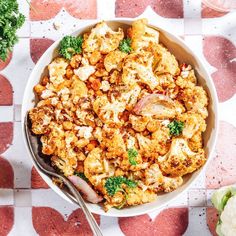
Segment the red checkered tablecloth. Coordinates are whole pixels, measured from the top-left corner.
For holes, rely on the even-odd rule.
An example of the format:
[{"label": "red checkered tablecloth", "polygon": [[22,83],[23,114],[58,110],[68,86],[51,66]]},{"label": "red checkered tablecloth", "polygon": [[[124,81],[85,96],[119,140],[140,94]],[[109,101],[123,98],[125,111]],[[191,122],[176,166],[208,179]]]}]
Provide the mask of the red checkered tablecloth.
[{"label": "red checkered tablecloth", "polygon": [[[222,13],[209,9],[197,0],[83,0],[31,0],[31,11],[26,0],[18,0],[21,12],[26,16],[27,20],[23,27],[19,32],[20,39],[13,52],[5,63],[0,62],[0,236],[8,235],[17,236],[40,235],[44,236],[57,235],[92,235],[88,225],[81,210],[62,199],[47,186],[33,167],[22,140],[20,113],[24,89],[30,74],[35,64],[42,54],[56,39],[97,18],[106,20],[115,17],[147,17],[150,23],[154,23],[184,38],[186,42],[200,57],[210,72],[216,86],[220,104],[220,129],[217,145],[212,162],[206,170],[188,192],[184,193],[164,209],[140,216],[127,218],[113,218],[102,216],[97,217],[104,235],[150,236],[154,235],[173,236],[185,235],[192,236],[201,236],[215,235],[215,226],[217,219],[217,215],[210,202],[211,194],[215,189],[225,185],[236,183],[236,50],[235,46],[236,38],[236,13]],[[60,27],[56,31],[55,26]]]}]

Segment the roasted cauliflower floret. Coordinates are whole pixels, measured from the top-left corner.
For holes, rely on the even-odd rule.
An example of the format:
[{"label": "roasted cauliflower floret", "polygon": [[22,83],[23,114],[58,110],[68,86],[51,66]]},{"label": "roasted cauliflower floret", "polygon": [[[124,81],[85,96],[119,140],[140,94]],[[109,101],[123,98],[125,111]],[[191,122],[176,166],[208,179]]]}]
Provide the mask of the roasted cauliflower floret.
[{"label": "roasted cauliflower floret", "polygon": [[51,62],[48,66],[49,74],[50,78],[49,76],[50,82],[56,87],[64,81],[64,76],[66,73],[66,67],[68,66],[68,62],[63,58],[56,58],[55,60]]},{"label": "roasted cauliflower floret", "polygon": [[161,155],[165,154],[168,150],[169,146],[167,142],[167,141],[169,138],[169,130],[165,127],[163,126],[153,133],[151,137],[146,137],[141,134],[136,134],[140,150],[140,154],[141,154],[147,157],[154,157],[156,158],[159,154]]},{"label": "roasted cauliflower floret", "polygon": [[181,67],[181,71],[180,76],[178,76],[176,80],[176,84],[181,88],[190,88],[194,87],[197,83],[197,79],[195,75],[194,71],[191,66],[191,65],[182,64]]},{"label": "roasted cauliflower floret", "polygon": [[148,117],[142,116],[135,116],[131,114],[129,117],[129,120],[132,125],[132,128],[137,131],[140,132],[144,131],[146,129],[147,123],[148,123],[150,119]]},{"label": "roasted cauliflower floret", "polygon": [[183,178],[179,176],[180,177],[168,177],[164,176],[162,185],[160,186],[160,190],[165,192],[169,192],[173,191],[179,187],[183,184]]},{"label": "roasted cauliflower floret", "polygon": [[149,190],[143,191],[141,188],[137,187],[135,188],[130,188],[126,190],[127,192],[126,201],[126,205],[130,206],[134,205],[138,205],[154,201],[156,200],[157,196],[154,192]]},{"label": "roasted cauliflower floret", "polygon": [[102,143],[106,149],[106,157],[108,158],[112,158],[121,157],[126,151],[126,146],[124,142],[123,138],[119,131],[120,130],[115,129],[115,130],[114,134],[110,136],[109,134],[105,135],[108,137],[106,138],[104,138]]},{"label": "roasted cauliflower floret", "polygon": [[150,47],[154,44],[158,44],[159,40],[159,32],[147,26],[148,21],[146,20],[148,19],[141,19],[134,21],[131,28],[128,31],[128,35],[131,39],[132,41],[131,46],[134,51],[139,51],[146,48]]},{"label": "roasted cauliflower floret", "polygon": [[198,150],[203,148],[203,142],[202,133],[201,131],[197,131],[188,141],[189,146],[192,151],[197,152]]},{"label": "roasted cauliflower floret", "polygon": [[177,119],[183,122],[184,122],[184,127],[182,133],[183,137],[187,138],[188,139],[192,137],[196,132],[204,132],[206,129],[206,123],[205,121],[200,114],[188,112],[187,113],[183,113],[177,116]]},{"label": "roasted cauliflower floret", "polygon": [[89,153],[84,162],[84,173],[85,175],[94,186],[99,189],[102,189],[103,187],[102,179],[107,178],[105,177],[113,176],[114,174],[114,167],[113,165],[109,163],[110,162],[103,157],[102,156],[102,149],[98,148],[95,148]]},{"label": "roasted cauliflower floret", "polygon": [[153,63],[153,55],[149,52],[141,52],[137,53],[133,53],[127,56],[124,62],[122,78],[122,80],[125,84],[129,84],[137,82],[140,82],[148,85],[152,90],[158,85],[158,81],[155,75],[154,75],[152,67]]},{"label": "roasted cauliflower floret", "polygon": [[53,111],[51,107],[47,106],[43,106],[39,107],[36,107],[31,110],[30,109],[29,116],[32,124],[32,128],[33,133],[38,134],[43,134],[47,132],[48,131],[48,127],[50,123],[53,118]]},{"label": "roasted cauliflower floret", "polygon": [[120,27],[117,32],[112,30],[105,22],[101,22],[96,25],[91,31],[89,35],[84,39],[83,46],[83,50],[86,52],[100,51],[102,54],[106,54],[118,48],[120,41],[123,39],[124,35],[123,31]]},{"label": "roasted cauliflower floret", "polygon": [[176,189],[181,185],[182,185],[183,181],[182,177],[172,177],[174,178],[164,176],[160,169],[158,164],[156,163],[155,163],[145,170],[145,185],[150,189],[156,192],[164,191],[165,192],[170,192]]},{"label": "roasted cauliflower floret", "polygon": [[162,173],[160,169],[158,164],[152,164],[150,167],[145,170],[145,185],[151,185],[157,183],[158,183],[158,187],[163,182],[163,178],[164,178]]},{"label": "roasted cauliflower floret", "polygon": [[154,55],[154,65],[155,63],[154,69],[154,73],[157,75],[168,73],[172,75],[176,75],[179,74],[180,70],[178,66],[178,63],[174,55],[173,55],[169,52],[167,48],[166,48],[160,44],[156,45],[155,45],[152,47],[152,51]]},{"label": "roasted cauliflower floret", "polygon": [[101,120],[105,123],[118,123],[122,122],[119,119],[119,113],[123,112],[125,109],[126,105],[124,102],[120,102],[116,100],[114,100],[111,102],[110,103],[107,97],[108,96],[103,95],[96,98],[96,99],[93,103],[93,108],[96,113]]},{"label": "roasted cauliflower floret", "polygon": [[196,86],[192,88],[187,88],[183,90],[179,97],[179,99],[183,101],[185,106],[186,107],[188,111],[192,111],[193,112],[198,113],[205,119],[208,115],[207,107],[208,103],[208,100],[206,91],[200,86]]},{"label": "roasted cauliflower floret", "polygon": [[123,59],[127,56],[127,54],[119,50],[114,50],[116,51],[113,51],[107,54],[104,60],[104,63],[105,69],[109,72],[114,69],[116,69],[120,71],[122,68],[122,63]]},{"label": "roasted cauliflower floret", "polygon": [[77,76],[73,76],[72,79],[71,90],[73,102],[75,98],[76,100],[80,98],[81,97],[86,97],[88,92],[88,89],[85,83],[78,78]]},{"label": "roasted cauliflower floret", "polygon": [[172,141],[171,146],[169,151],[166,155],[158,157],[158,161],[161,169],[164,173],[171,176],[172,177],[182,176],[191,173],[199,168],[206,162],[206,158],[204,152],[204,150],[200,150],[197,152],[192,152],[188,146],[187,141],[181,138],[174,138],[176,139],[172,139]]}]

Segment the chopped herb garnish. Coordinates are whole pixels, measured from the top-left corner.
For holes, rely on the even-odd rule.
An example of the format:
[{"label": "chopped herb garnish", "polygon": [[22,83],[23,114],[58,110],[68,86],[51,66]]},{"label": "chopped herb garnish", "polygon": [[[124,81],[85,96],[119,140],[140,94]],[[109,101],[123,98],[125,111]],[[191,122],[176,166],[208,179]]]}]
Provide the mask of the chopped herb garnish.
[{"label": "chopped herb garnish", "polygon": [[67,59],[71,59],[74,54],[78,54],[82,52],[82,48],[83,38],[82,36],[77,37],[71,36],[65,36],[61,41],[59,47],[59,54],[63,56],[63,57]]},{"label": "chopped herb garnish", "polygon": [[129,38],[125,38],[127,39],[124,39],[120,42],[119,47],[120,51],[127,53],[130,53],[132,51],[131,44],[131,39]]},{"label": "chopped herb garnish", "polygon": [[122,176],[118,176],[114,177],[115,176],[111,177],[106,180],[105,187],[107,191],[108,195],[113,196],[116,192],[123,191],[122,186],[120,185],[124,184],[128,186],[126,187],[133,188],[137,186],[137,184],[135,181],[131,180],[130,180]]},{"label": "chopped herb garnish", "polygon": [[129,149],[128,150],[128,155],[129,161],[131,165],[137,165],[136,157],[138,156],[138,151],[136,149],[132,148],[131,148]]},{"label": "chopped herb garnish", "polygon": [[182,133],[184,126],[184,122],[175,120],[173,121],[170,123],[169,123],[167,127],[170,129],[170,134],[176,136],[180,135]]}]

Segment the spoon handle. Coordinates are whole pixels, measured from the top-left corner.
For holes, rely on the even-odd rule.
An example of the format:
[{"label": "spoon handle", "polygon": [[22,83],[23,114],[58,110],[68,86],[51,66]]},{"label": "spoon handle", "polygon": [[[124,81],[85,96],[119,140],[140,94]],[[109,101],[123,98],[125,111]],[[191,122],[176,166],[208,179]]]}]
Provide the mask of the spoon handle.
[{"label": "spoon handle", "polygon": [[92,231],[95,236],[103,236],[103,235],[94,217],[88,209],[81,195],[72,183],[68,180],[63,178],[63,181],[69,189],[76,199],[77,201],[84,213],[90,226]]}]

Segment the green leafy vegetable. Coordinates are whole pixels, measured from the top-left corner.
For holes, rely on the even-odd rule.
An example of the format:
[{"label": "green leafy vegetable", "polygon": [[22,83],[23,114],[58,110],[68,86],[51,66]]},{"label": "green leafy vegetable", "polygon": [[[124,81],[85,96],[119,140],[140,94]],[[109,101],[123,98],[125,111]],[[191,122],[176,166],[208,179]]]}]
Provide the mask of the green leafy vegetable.
[{"label": "green leafy vegetable", "polygon": [[71,58],[74,54],[78,54],[82,52],[82,48],[83,38],[82,36],[77,37],[71,36],[65,36],[61,41],[59,47],[59,54],[63,56],[63,57],[67,59],[71,59]]},{"label": "green leafy vegetable", "polygon": [[217,223],[216,228],[217,235],[221,236],[232,235],[236,235],[236,228],[235,228],[233,223],[236,215],[236,186],[232,185],[230,186],[226,186],[219,189],[214,192],[212,196],[211,200],[215,208],[218,210],[219,214],[219,219]]},{"label": "green leafy vegetable", "polygon": [[131,44],[131,39],[129,38],[125,38],[127,39],[124,39],[120,42],[119,47],[120,51],[127,53],[130,53],[132,51]]},{"label": "green leafy vegetable", "polygon": [[223,187],[214,192],[214,194],[212,196],[211,200],[215,208],[220,212],[221,212],[225,209],[224,208],[228,201],[231,197],[236,195],[236,188],[234,187]]},{"label": "green leafy vegetable", "polygon": [[89,182],[88,178],[87,178],[83,172],[79,172],[75,171],[74,174],[78,176],[82,179],[86,181],[87,182]]},{"label": "green leafy vegetable", "polygon": [[171,121],[173,122],[169,123],[167,127],[170,129],[170,134],[176,136],[180,135],[182,132],[184,127],[184,123],[181,121],[174,120],[175,121]]},{"label": "green leafy vegetable", "polygon": [[136,149],[132,148],[131,148],[129,149],[128,150],[128,155],[129,161],[131,165],[137,165],[136,158],[138,155],[138,151]]},{"label": "green leafy vegetable", "polygon": [[120,191],[124,191],[121,186],[122,184],[126,184],[129,188],[133,188],[137,186],[137,183],[135,181],[131,180],[128,179],[122,176],[118,176],[114,177],[115,176],[111,177],[106,180],[105,187],[107,191],[107,193],[111,196],[113,196],[116,192]]},{"label": "green leafy vegetable", "polygon": [[1,0],[0,3],[0,59],[4,61],[6,60],[8,55],[12,50],[14,45],[18,42],[18,38],[16,34],[17,29],[19,29],[23,24],[25,20],[25,18],[23,14],[19,13],[18,6],[18,4],[16,0]]}]

